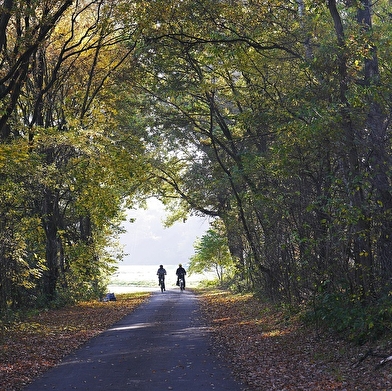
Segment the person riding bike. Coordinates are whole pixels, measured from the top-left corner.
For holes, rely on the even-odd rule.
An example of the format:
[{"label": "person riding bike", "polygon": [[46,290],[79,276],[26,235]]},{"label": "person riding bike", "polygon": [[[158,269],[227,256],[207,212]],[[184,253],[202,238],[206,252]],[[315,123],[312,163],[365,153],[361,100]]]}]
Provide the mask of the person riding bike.
[{"label": "person riding bike", "polygon": [[182,266],[182,264],[179,264],[179,266],[176,271],[177,279],[177,281],[176,285],[179,286],[179,279],[182,278],[184,283],[184,290],[185,288],[185,279],[186,271]]},{"label": "person riding bike", "polygon": [[164,269],[163,265],[160,265],[160,266],[157,272],[158,277],[159,287],[161,284],[161,279],[164,283],[165,275],[167,274],[165,269]]}]

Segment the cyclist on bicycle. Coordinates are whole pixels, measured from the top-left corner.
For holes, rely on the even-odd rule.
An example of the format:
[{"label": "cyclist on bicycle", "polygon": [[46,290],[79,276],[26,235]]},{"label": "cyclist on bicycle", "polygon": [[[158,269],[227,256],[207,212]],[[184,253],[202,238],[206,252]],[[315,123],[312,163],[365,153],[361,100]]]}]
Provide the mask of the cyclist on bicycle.
[{"label": "cyclist on bicycle", "polygon": [[165,269],[164,269],[163,265],[160,265],[160,266],[157,272],[158,278],[159,286],[161,285],[161,281],[162,279],[164,283],[165,275],[167,274]]},{"label": "cyclist on bicycle", "polygon": [[182,266],[182,264],[179,264],[179,266],[176,271],[177,279],[177,281],[176,285],[179,286],[179,279],[182,278],[184,283],[184,290],[185,288],[185,279],[186,271]]}]

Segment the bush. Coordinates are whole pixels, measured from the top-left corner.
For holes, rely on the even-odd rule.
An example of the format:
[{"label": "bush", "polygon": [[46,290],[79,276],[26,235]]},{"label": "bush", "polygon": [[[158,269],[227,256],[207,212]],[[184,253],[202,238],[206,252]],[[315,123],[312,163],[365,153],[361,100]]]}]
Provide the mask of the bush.
[{"label": "bush", "polygon": [[322,328],[327,328],[335,332],[342,334],[346,338],[358,344],[362,344],[370,340],[374,340],[379,338],[391,330],[392,314],[392,309],[390,303],[390,298],[388,295],[375,302],[365,305],[358,296],[353,295],[349,295],[345,292],[337,293],[326,293],[318,295],[314,303],[312,310],[307,312],[307,319],[313,322]]}]

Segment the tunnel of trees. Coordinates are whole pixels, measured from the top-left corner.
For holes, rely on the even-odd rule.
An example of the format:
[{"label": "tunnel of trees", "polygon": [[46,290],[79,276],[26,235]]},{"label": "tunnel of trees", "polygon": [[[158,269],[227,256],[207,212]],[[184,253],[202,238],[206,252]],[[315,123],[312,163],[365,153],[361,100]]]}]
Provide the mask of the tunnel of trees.
[{"label": "tunnel of trees", "polygon": [[249,280],[253,290],[272,302],[312,307],[315,318],[329,319],[338,329],[354,318],[361,319],[361,333],[380,332],[392,318],[391,294],[392,290],[392,198],[391,175],[392,32],[391,1],[221,0],[28,0],[2,0],[0,9],[0,309],[3,314],[10,310],[99,296],[121,253],[108,253],[121,229],[124,209],[149,196],[158,197],[173,210],[173,220],[196,214],[213,217],[218,223],[231,257],[234,284]]}]

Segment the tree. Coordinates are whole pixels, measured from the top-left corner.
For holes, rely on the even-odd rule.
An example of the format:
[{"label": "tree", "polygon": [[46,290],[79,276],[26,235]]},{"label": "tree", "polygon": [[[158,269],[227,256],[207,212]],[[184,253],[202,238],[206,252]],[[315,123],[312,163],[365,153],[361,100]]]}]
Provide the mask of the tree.
[{"label": "tree", "polygon": [[[389,237],[383,239],[379,229],[383,224],[388,232],[390,186],[384,173],[389,172],[388,103],[388,84],[382,84],[380,63],[387,64],[388,54],[379,48],[378,36],[388,40],[386,33],[380,34],[387,20],[387,2],[370,3],[298,2],[283,6],[281,2],[247,3],[221,2],[213,5],[208,1],[193,3],[183,2],[169,5],[154,2],[155,11],[145,8],[153,19],[149,31],[149,58],[140,55],[141,89],[150,96],[154,108],[148,138],[158,159],[152,161],[167,196],[171,197],[170,188],[195,210],[219,216],[225,223],[233,251],[240,250],[244,270],[251,268],[258,284],[271,298],[300,302],[318,292],[321,286],[341,292],[348,291],[366,301],[385,288],[377,282],[388,268],[378,252],[384,246],[389,247]],[[173,156],[173,148],[182,152]],[[376,14],[377,23],[371,23]]]},{"label": "tree", "polygon": [[[10,37],[0,42],[2,51],[4,98],[3,150],[15,153],[15,169],[8,167],[0,182],[6,194],[1,205],[13,207],[2,215],[1,249],[5,265],[18,271],[43,273],[52,284],[46,283],[49,297],[60,280],[67,281],[67,271],[87,269],[86,280],[95,275],[104,238],[97,233],[105,232],[111,221],[116,221],[125,197],[157,196],[174,210],[172,221],[193,213],[211,216],[223,223],[228,248],[240,279],[251,277],[254,288],[273,300],[297,304],[339,295],[364,307],[384,297],[390,290],[391,211],[390,78],[390,2],[281,1],[241,2],[204,0],[112,2],[102,1],[75,2],[55,18],[60,2],[54,2],[48,11],[43,4],[31,11],[25,3],[15,3],[27,16],[23,21],[9,2],[4,3],[0,26]],[[33,241],[27,241],[28,264],[15,261],[26,245],[20,238],[17,218],[26,215],[32,227],[39,217],[45,237],[37,242],[40,262],[35,262]],[[24,40],[27,24],[46,28],[51,19],[52,26],[37,44],[38,34]],[[19,72],[22,45],[32,48]],[[46,269],[42,269],[42,247],[47,255]],[[31,163],[25,177],[22,166],[26,161]],[[26,198],[15,196],[19,193],[33,195]]]},{"label": "tree", "polygon": [[[110,77],[117,71],[135,47],[130,41],[135,26],[129,28],[115,18],[122,3],[101,1],[76,1],[62,13],[32,52],[26,65],[27,72],[12,110],[8,114],[6,123],[9,133],[6,140],[14,152],[22,148],[23,163],[30,168],[23,173],[14,171],[4,162],[8,170],[4,170],[1,179],[4,189],[11,182],[26,198],[15,198],[13,203],[4,204],[1,226],[4,230],[1,260],[5,276],[12,276],[0,288],[3,300],[1,304],[6,307],[15,293],[42,297],[43,303],[55,300],[59,292],[63,291],[74,297],[80,296],[81,292],[99,294],[97,287],[110,269],[111,261],[104,252],[110,237],[118,232],[124,199],[130,194],[130,189],[137,180],[135,174],[140,168],[136,152],[130,159],[130,153],[138,148],[137,139],[113,130],[119,125],[115,107],[121,99],[121,94],[115,95],[108,91]],[[25,10],[28,14],[22,22],[27,24],[29,16],[35,21],[35,17],[52,14],[56,2],[48,3],[38,5],[31,14],[27,6],[15,4],[8,20],[15,20],[15,26]],[[9,238],[34,229],[40,220],[39,239],[35,242],[32,235],[14,243],[14,248],[11,253]],[[8,45],[4,42],[3,63],[10,60],[5,53],[11,42],[21,39],[11,27],[6,30]],[[29,281],[25,273],[19,272],[20,290],[10,270],[15,264],[22,265],[32,277]],[[23,230],[17,220],[10,222],[7,216],[18,217],[13,210],[19,210],[27,227]],[[27,297],[20,305],[29,305]],[[17,254],[10,262],[10,254]],[[22,255],[24,262],[16,262]],[[15,52],[20,47],[15,43]]]},{"label": "tree", "polygon": [[71,0],[61,1],[56,0],[44,2],[33,1],[27,2],[21,1],[5,0],[0,15],[0,50],[1,60],[0,96],[2,111],[0,119],[0,130],[1,138],[5,140],[12,135],[12,131],[9,120],[15,110],[24,85],[28,78],[28,74],[31,65],[40,45],[46,40],[61,17],[73,3]]},{"label": "tree", "polygon": [[201,273],[201,272],[214,270],[221,284],[224,279],[224,273],[233,265],[233,261],[230,255],[226,236],[224,232],[224,225],[219,224],[219,220],[215,220],[212,224],[213,228],[211,228],[202,236],[200,240],[195,243],[195,255],[191,257],[191,261],[189,267],[189,273]]}]

